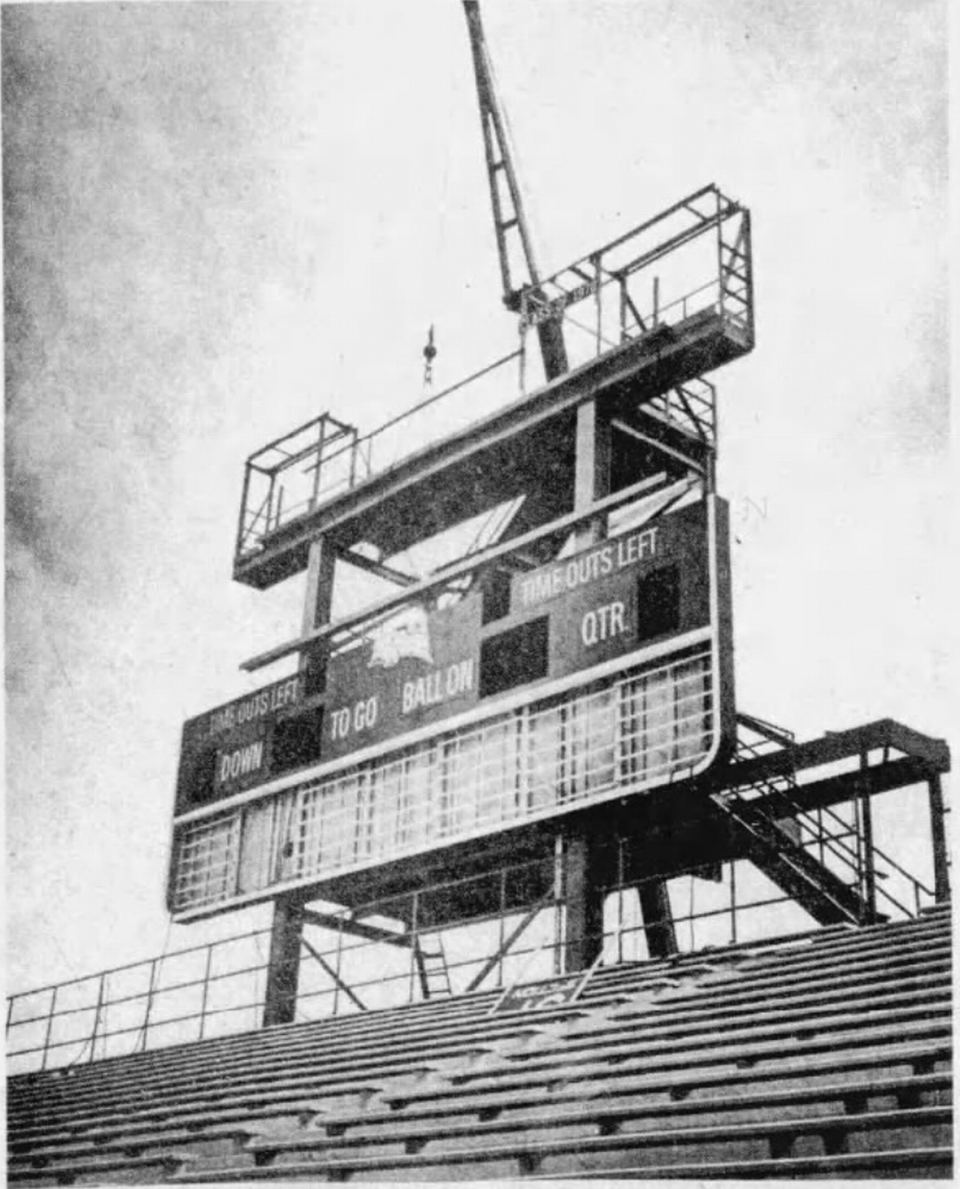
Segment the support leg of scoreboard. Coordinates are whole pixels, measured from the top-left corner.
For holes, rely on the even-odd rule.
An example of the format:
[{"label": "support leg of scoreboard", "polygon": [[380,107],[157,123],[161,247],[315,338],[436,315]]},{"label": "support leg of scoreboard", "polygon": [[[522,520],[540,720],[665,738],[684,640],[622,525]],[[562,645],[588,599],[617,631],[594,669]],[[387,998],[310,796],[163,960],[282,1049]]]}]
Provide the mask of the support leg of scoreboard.
[{"label": "support leg of scoreboard", "polygon": [[640,905],[649,956],[654,959],[670,957],[678,952],[676,933],[671,910],[666,881],[653,879],[640,884],[638,888]]},{"label": "support leg of scoreboard", "polygon": [[288,899],[278,898],[274,903],[274,912],[270,940],[263,1019],[263,1027],[294,1022],[299,975],[300,954],[304,920],[303,906]]},{"label": "support leg of scoreboard", "polygon": [[603,941],[603,884],[595,867],[596,849],[587,836],[565,838],[557,856],[563,864],[564,914],[564,973],[587,970],[600,952]]},{"label": "support leg of scoreboard", "polygon": [[[304,905],[282,897],[275,900],[268,962],[263,1027],[293,1022],[295,1015],[304,920]],[[309,559],[303,620],[303,631],[309,631],[329,618],[334,572],[334,554],[322,537],[311,543]],[[300,669],[309,680],[310,665],[318,663],[305,652],[300,656]]]}]

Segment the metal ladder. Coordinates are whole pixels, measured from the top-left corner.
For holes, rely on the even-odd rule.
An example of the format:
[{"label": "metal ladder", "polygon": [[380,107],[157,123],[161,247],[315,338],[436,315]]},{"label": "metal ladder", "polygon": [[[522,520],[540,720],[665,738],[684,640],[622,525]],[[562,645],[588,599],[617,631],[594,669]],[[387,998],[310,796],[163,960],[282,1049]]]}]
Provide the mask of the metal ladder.
[{"label": "metal ladder", "polygon": [[433,934],[432,944],[437,948],[425,949],[420,944],[425,938],[421,935],[415,944],[414,953],[422,995],[425,1000],[443,996],[450,996],[453,992],[441,933]]}]

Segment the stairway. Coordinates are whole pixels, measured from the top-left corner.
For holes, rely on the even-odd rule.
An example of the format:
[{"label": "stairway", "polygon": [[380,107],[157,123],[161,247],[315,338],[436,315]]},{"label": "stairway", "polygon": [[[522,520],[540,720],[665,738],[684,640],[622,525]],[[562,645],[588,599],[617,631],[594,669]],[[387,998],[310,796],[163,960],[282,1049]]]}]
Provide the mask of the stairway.
[{"label": "stairway", "polygon": [[873,911],[859,894],[800,845],[770,815],[760,801],[749,801],[737,795],[715,794],[712,799],[727,817],[744,847],[747,858],[822,925],[842,923],[866,924],[886,920],[883,915]]},{"label": "stairway", "polygon": [[[865,899],[856,888],[839,877],[802,844],[804,829],[814,844],[822,844],[821,860],[825,852],[848,868],[862,887],[858,850],[851,850],[845,843],[824,832],[821,825],[795,802],[796,776],[791,772],[759,779],[739,791],[714,793],[711,798],[727,819],[747,858],[822,925],[879,923],[888,919]],[[737,743],[737,759],[750,760],[794,743],[792,733],[749,715],[738,714],[738,726],[762,738],[761,744],[751,743],[741,731]],[[873,857],[888,858],[874,848]]]}]

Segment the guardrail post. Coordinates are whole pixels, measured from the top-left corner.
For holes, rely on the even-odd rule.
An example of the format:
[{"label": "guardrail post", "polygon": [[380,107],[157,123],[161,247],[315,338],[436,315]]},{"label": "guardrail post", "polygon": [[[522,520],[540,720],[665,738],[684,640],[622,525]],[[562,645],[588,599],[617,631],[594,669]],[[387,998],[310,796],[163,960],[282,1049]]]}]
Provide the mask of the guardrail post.
[{"label": "guardrail post", "polygon": [[602,282],[601,259],[599,252],[593,258],[596,290],[595,295],[596,323],[596,355],[599,356],[602,352]]},{"label": "guardrail post", "polygon": [[721,217],[722,211],[722,205],[720,192],[716,191],[716,217],[717,257],[717,274],[719,301],[719,308],[718,312],[722,319],[725,309],[725,298],[726,294],[724,278],[723,248],[724,250],[723,236],[724,222]]},{"label": "guardrail post", "polygon": [[93,1027],[93,1031],[91,1037],[90,1062],[94,1061],[95,1048],[104,994],[106,975],[106,971],[100,975],[98,990],[98,996]]},{"label": "guardrail post", "polygon": [[[863,852],[864,868],[863,873],[864,893],[870,919],[876,919],[876,873],[873,840],[872,817],[869,788],[865,784],[860,793],[861,815],[863,834]],[[860,757],[861,771],[866,771],[869,761],[868,754],[864,752]]]},{"label": "guardrail post", "polygon": [[150,1017],[152,1009],[155,986],[155,980],[157,964],[157,959],[151,960],[151,969],[143,1027],[143,1031],[142,1050],[146,1051],[148,1044],[148,1036]]},{"label": "guardrail post", "polygon": [[358,431],[354,427],[350,448],[350,456],[349,485],[350,489],[354,488],[356,484],[356,477],[358,446]]},{"label": "guardrail post", "polygon": [[52,993],[45,1031],[43,1052],[41,1062],[41,1071],[45,1070],[46,1066],[49,1044],[52,1031],[52,1025],[56,1007],[58,986],[54,986]]},{"label": "guardrail post", "polygon": [[338,923],[337,942],[337,947],[335,967],[335,979],[333,1009],[333,1017],[338,1016],[340,987],[342,978],[344,920],[342,915]]},{"label": "guardrail post", "polygon": [[204,1038],[205,1020],[210,974],[212,962],[212,954],[215,943],[210,943],[207,948],[205,967],[203,983],[200,1015],[199,1036],[200,1041]]}]

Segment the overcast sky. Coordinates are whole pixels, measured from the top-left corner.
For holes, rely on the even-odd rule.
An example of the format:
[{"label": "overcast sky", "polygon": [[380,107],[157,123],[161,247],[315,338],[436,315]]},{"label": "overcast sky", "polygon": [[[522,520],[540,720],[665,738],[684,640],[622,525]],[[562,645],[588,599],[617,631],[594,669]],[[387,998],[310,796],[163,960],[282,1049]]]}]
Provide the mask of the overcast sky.
[{"label": "overcast sky", "polygon": [[[181,722],[284,673],[283,667],[247,678],[238,663],[298,630],[301,581],[259,594],[229,580],[243,459],[257,447],[327,408],[367,429],[419,398],[425,328],[437,325],[436,384],[447,384],[515,346],[515,322],[503,313],[467,37],[459,0],[326,0],[315,3],[150,3],[5,6],[2,13],[7,487],[7,813],[10,987],[15,990],[147,956],[249,923],[250,917],[167,932],[163,894]],[[543,266],[551,272],[711,180],[753,209],[758,348],[720,374],[720,491],[731,499],[739,705],[808,736],[890,715],[934,735],[948,734],[944,655],[947,483],[945,6],[932,0],[643,0],[485,0],[487,31],[517,143]]]}]

